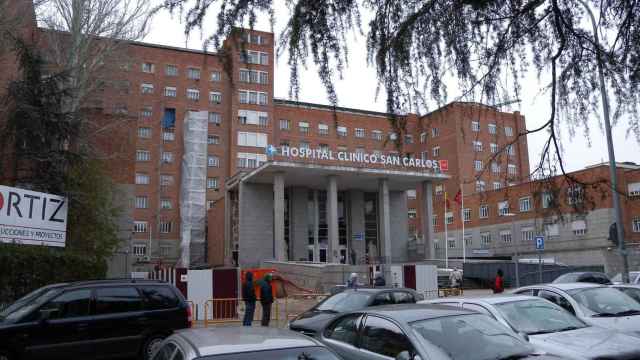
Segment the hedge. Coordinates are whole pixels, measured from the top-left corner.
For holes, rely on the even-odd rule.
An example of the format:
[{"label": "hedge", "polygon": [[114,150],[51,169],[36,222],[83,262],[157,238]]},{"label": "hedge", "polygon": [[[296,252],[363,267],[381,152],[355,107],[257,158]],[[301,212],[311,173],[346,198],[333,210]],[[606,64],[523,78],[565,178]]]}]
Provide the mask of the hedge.
[{"label": "hedge", "polygon": [[40,246],[5,244],[0,244],[0,307],[16,300],[26,294],[38,288],[49,284],[81,280],[100,279],[105,277],[107,268],[106,262],[88,258],[63,249]]}]

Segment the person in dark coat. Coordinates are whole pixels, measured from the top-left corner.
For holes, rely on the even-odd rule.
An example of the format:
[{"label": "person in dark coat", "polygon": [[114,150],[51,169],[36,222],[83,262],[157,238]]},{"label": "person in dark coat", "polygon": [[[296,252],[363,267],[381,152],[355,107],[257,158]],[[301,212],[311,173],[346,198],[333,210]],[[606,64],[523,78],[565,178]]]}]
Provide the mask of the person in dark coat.
[{"label": "person in dark coat", "polygon": [[262,318],[261,325],[265,327],[269,325],[271,314],[271,307],[274,300],[273,297],[273,292],[271,283],[272,281],[272,273],[267,273],[264,278],[260,285],[260,293],[261,295],[260,300],[262,308]]},{"label": "person in dark coat", "polygon": [[386,282],[384,277],[382,273],[381,272],[377,272],[374,278],[374,286],[378,287],[382,287],[386,286]]},{"label": "person in dark coat", "polygon": [[500,293],[504,292],[504,286],[503,273],[501,269],[497,269],[497,274],[494,281],[493,288],[493,292],[496,293]]},{"label": "person in dark coat", "polygon": [[256,298],[252,272],[247,272],[245,276],[245,282],[242,288],[242,295],[245,305],[245,312],[243,320],[243,326],[251,326],[254,317]]}]

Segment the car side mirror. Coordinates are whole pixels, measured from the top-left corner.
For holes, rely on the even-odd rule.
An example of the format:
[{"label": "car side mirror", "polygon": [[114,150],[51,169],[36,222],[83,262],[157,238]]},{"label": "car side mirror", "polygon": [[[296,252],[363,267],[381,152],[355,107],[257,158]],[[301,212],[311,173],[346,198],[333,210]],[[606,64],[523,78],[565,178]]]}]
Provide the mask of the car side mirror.
[{"label": "car side mirror", "polygon": [[529,336],[527,336],[529,335],[523,332],[518,332],[518,335],[524,339],[525,341],[529,342],[530,340]]}]

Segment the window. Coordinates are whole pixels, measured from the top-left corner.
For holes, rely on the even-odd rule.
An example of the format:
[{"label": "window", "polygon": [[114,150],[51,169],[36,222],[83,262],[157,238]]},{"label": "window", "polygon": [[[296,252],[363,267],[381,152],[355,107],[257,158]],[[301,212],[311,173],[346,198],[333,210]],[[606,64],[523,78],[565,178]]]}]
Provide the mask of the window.
[{"label": "window", "polygon": [[144,209],[148,208],[148,197],[146,196],[136,196],[135,199],[135,207],[138,209]]},{"label": "window", "polygon": [[516,167],[514,164],[508,164],[508,174],[511,175],[515,175],[517,174]]},{"label": "window", "polygon": [[328,144],[319,144],[319,150],[322,152],[328,152],[329,150],[330,149]]},{"label": "window", "polygon": [[219,159],[217,156],[213,155],[209,155],[207,161],[208,167],[218,167],[219,165]]},{"label": "window", "polygon": [[482,248],[486,248],[490,246],[492,240],[491,239],[491,233],[489,232],[485,232],[480,234],[480,238],[481,246]]},{"label": "window", "polygon": [[473,141],[473,147],[475,152],[482,152],[483,148],[482,142],[478,141]]},{"label": "window", "polygon": [[256,168],[263,164],[263,163],[267,161],[267,158],[265,154],[243,153],[237,153],[237,166],[240,168]]},{"label": "window", "polygon": [[438,137],[440,132],[438,128],[432,128],[431,131],[432,129],[431,133],[432,131],[432,137]]},{"label": "window", "polygon": [[325,136],[329,134],[329,127],[327,124],[323,124],[321,123],[319,124],[318,125],[318,134],[321,135]]},{"label": "window", "polygon": [[509,144],[511,145],[507,145],[506,150],[507,148],[507,154],[510,156],[515,156],[515,149],[513,145],[514,144]]},{"label": "window", "polygon": [[209,95],[209,102],[213,104],[221,104],[222,102],[222,94],[219,92],[210,92]]},{"label": "window", "polygon": [[263,52],[247,50],[240,53],[240,61],[246,63],[253,64],[268,65],[268,54]]},{"label": "window", "polygon": [[174,156],[172,152],[162,152],[162,162],[165,163],[172,163],[174,158]]},{"label": "window", "polygon": [[154,85],[149,83],[145,83],[141,84],[141,93],[144,94],[153,94],[154,90]]},{"label": "window", "polygon": [[173,97],[173,98],[177,97],[177,91],[176,87],[165,87],[165,89],[164,93],[165,97]]},{"label": "window", "polygon": [[160,256],[163,257],[169,257],[171,249],[171,246],[160,246]]},{"label": "window", "polygon": [[490,149],[491,153],[495,153],[494,154],[498,152],[498,145],[494,143],[491,143],[490,145]]},{"label": "window", "polygon": [[150,106],[146,106],[144,107],[143,107],[140,113],[141,117],[145,118],[149,118],[152,117],[152,107]]},{"label": "window", "polygon": [[218,187],[218,178],[216,177],[212,178],[207,178],[207,189],[217,189]]},{"label": "window", "polygon": [[522,241],[527,242],[532,242],[534,238],[534,231],[533,227],[525,227],[521,229],[521,237]]},{"label": "window", "polygon": [[168,76],[177,76],[178,74],[178,70],[177,66],[173,65],[166,65],[165,68],[165,75]]},{"label": "window", "polygon": [[200,93],[198,89],[187,89],[187,91],[186,95],[187,99],[194,101],[198,101],[200,97]]},{"label": "window", "polygon": [[500,190],[502,187],[502,183],[500,182],[493,182],[493,190]]},{"label": "window", "polygon": [[640,232],[640,217],[634,217],[632,221],[632,231],[635,232]]},{"label": "window", "polygon": [[308,134],[309,132],[309,124],[308,122],[300,121],[298,124],[299,132],[303,134]]},{"label": "window", "polygon": [[246,132],[238,132],[238,137],[237,142],[239,146],[259,147],[263,148],[267,148],[267,134],[262,133]]},{"label": "window", "polygon": [[216,125],[220,125],[221,121],[221,114],[216,112],[208,112],[208,122]]},{"label": "window", "polygon": [[139,127],[138,130],[138,137],[143,138],[149,138],[151,137],[152,129],[149,127]]},{"label": "window", "polygon": [[512,242],[512,235],[510,230],[503,230],[501,231],[500,232],[500,240],[504,243],[508,243],[508,244]]},{"label": "window", "polygon": [[477,182],[476,180],[475,188],[476,192],[484,192],[486,188],[486,186],[485,181],[479,180]]},{"label": "window", "polygon": [[405,135],[404,139],[404,143],[407,144],[413,144],[413,136],[411,135]]},{"label": "window", "polygon": [[435,158],[439,157],[440,153],[440,147],[438,146],[434,147],[433,146],[432,152],[432,156]]},{"label": "window", "polygon": [[527,212],[531,210],[531,197],[524,197],[519,199],[519,206],[520,212]]},{"label": "window", "polygon": [[172,209],[172,203],[170,199],[161,199],[161,209],[167,210],[168,209]]},{"label": "window", "polygon": [[142,72],[147,73],[154,73],[155,69],[154,63],[144,62],[142,64]]},{"label": "window", "polygon": [[163,140],[166,141],[174,141],[175,139],[175,133],[171,131],[164,131],[163,134]]},{"label": "window", "polygon": [[630,197],[633,197],[640,196],[640,182],[637,182],[633,183],[629,183],[628,186],[628,192]]},{"label": "window", "polygon": [[474,167],[475,171],[482,171],[483,167],[483,165],[482,160],[474,160]]},{"label": "window", "polygon": [[142,233],[147,232],[148,224],[146,221],[134,221],[134,232],[137,233]]},{"label": "window", "polygon": [[373,316],[368,316],[360,340],[360,346],[365,350],[384,356],[390,357],[395,360],[400,352],[407,351],[410,353],[414,353],[413,347],[408,339],[404,334],[401,329],[394,324],[384,319]]},{"label": "window", "polygon": [[201,76],[201,72],[200,69],[196,68],[188,68],[187,71],[187,78],[195,80],[199,80]]},{"label": "window", "polygon": [[445,215],[445,220],[447,225],[453,224],[454,218],[453,212],[446,212]]},{"label": "window", "polygon": [[508,201],[503,201],[498,203],[498,216],[504,216],[509,213],[509,205]]},{"label": "window", "polygon": [[[53,320],[56,319],[64,319],[87,316],[90,314],[91,293],[91,289],[81,289],[79,290],[69,291],[62,294],[49,302],[40,309],[40,311],[51,311],[49,319]],[[35,316],[40,316],[40,312],[35,312]]]},{"label": "window", "polygon": [[134,256],[145,256],[147,252],[147,248],[146,245],[142,244],[135,244],[137,245],[133,245],[133,249],[132,250]]},{"label": "window", "polygon": [[346,127],[342,126],[338,126],[337,129],[337,135],[341,137],[346,137],[348,132]]},{"label": "window", "polygon": [[488,126],[488,130],[490,134],[496,134],[496,124],[489,124]]},{"label": "window", "polygon": [[360,314],[355,314],[353,315],[349,315],[339,319],[329,326],[327,328],[324,333],[324,337],[336,341],[341,342],[355,346],[358,336],[358,330],[359,320],[361,316]]},{"label": "window", "polygon": [[160,185],[163,186],[169,186],[173,185],[174,181],[174,179],[172,175],[160,175]]},{"label": "window", "polygon": [[463,218],[464,222],[468,222],[471,221],[471,210],[470,208],[467,208],[463,209]]},{"label": "window", "polygon": [[127,286],[125,287],[107,287],[97,288],[94,290],[96,299],[95,304],[95,311],[96,315],[120,313],[138,311],[142,310],[142,300],[138,292],[134,287]]},{"label": "window", "polygon": [[438,195],[442,195],[442,194],[444,190],[444,188],[442,184],[439,184],[435,186],[435,193],[438,197]]},{"label": "window", "polygon": [[407,190],[406,193],[408,199],[416,199],[417,196],[416,191],[415,189],[410,189],[412,190]]},{"label": "window", "polygon": [[358,154],[364,154],[366,151],[364,147],[360,146],[358,146],[357,148],[356,146],[355,153]]},{"label": "window", "polygon": [[244,69],[240,69],[240,82],[250,83],[263,84],[268,84],[268,73],[263,71],[252,70]]},{"label": "window", "polygon": [[360,128],[356,128],[355,131],[355,137],[358,138],[364,138],[365,136],[365,129]]},{"label": "window", "polygon": [[504,128],[505,134],[508,137],[512,137],[513,135],[513,129],[510,127],[506,127]]},{"label": "window", "polygon": [[546,208],[553,207],[554,205],[554,198],[552,193],[547,191],[541,194],[542,200],[542,207],[546,209]]},{"label": "window", "polygon": [[300,149],[308,149],[306,150],[310,149],[310,143],[307,141],[300,141],[299,146]]},{"label": "window", "polygon": [[473,238],[471,234],[465,234],[463,238],[464,239],[465,247],[471,247],[473,244]]},{"label": "window", "polygon": [[420,143],[426,143],[427,139],[427,134],[426,132],[422,132],[420,135]]},{"label": "window", "polygon": [[373,130],[372,133],[372,139],[378,141],[382,141],[383,139],[383,132],[379,130]]},{"label": "window", "polygon": [[545,233],[549,236],[558,236],[559,234],[559,227],[557,223],[545,223],[544,226]]},{"label": "window", "polygon": [[497,174],[501,173],[500,172],[500,167],[498,163],[494,161],[491,164],[491,169],[492,173]]},{"label": "window", "polygon": [[162,221],[160,223],[159,232],[167,234],[167,233],[171,233],[172,229],[172,222],[168,222]]},{"label": "window", "polygon": [[479,132],[480,130],[480,125],[478,121],[472,121],[471,124],[471,128],[473,132]]},{"label": "window", "polygon": [[140,173],[136,173],[135,179],[135,183],[140,185],[149,184],[149,180],[150,180],[148,175]]},{"label": "window", "polygon": [[447,241],[447,246],[449,249],[453,249],[456,248],[456,244],[457,242],[455,238],[449,238]]},{"label": "window", "polygon": [[289,120],[284,119],[280,119],[279,124],[280,131],[281,130],[289,131],[291,127],[291,121]]},{"label": "window", "polygon": [[150,151],[144,150],[137,150],[136,155],[136,160],[139,161],[150,161],[151,158]]},{"label": "window", "polygon": [[207,203],[207,209],[213,209],[214,205],[215,205],[215,201],[211,200],[208,200]]},{"label": "window", "polygon": [[214,82],[218,82],[221,81],[221,72],[217,71],[214,71],[210,73],[210,81]]},{"label": "window", "polygon": [[584,220],[574,220],[571,225],[573,234],[577,236],[585,235],[587,232],[586,221]]},{"label": "window", "polygon": [[580,204],[583,202],[584,198],[584,194],[582,186],[578,185],[572,185],[574,186],[570,186],[567,190],[567,203],[570,205]]},{"label": "window", "polygon": [[239,103],[244,104],[267,105],[267,94],[268,93],[264,92],[245,90],[239,90]]},{"label": "window", "polygon": [[417,210],[414,208],[410,208],[408,211],[408,218],[411,219],[415,219],[417,216]]},{"label": "window", "polygon": [[432,215],[432,224],[434,227],[437,226],[437,222],[438,216],[436,215]]},{"label": "window", "polygon": [[481,205],[479,209],[479,218],[488,218],[489,214],[489,206],[485,204],[483,205]]},{"label": "window", "polygon": [[220,137],[217,135],[208,135],[207,138],[207,144],[210,145],[216,145],[220,144]]}]

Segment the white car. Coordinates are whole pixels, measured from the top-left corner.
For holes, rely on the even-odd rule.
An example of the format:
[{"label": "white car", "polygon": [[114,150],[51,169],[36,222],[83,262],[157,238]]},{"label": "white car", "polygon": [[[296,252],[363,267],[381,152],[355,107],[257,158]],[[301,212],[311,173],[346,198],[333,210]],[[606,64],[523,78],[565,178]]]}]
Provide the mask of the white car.
[{"label": "white car", "polygon": [[609,286],[586,283],[556,283],[543,285],[535,285],[519,288],[512,292],[516,294],[538,296],[557,304],[588,324],[610,329],[618,330],[640,336],[640,303],[622,292]]},{"label": "white car", "polygon": [[640,285],[620,284],[610,286],[612,287],[620,291],[621,291],[635,300],[640,303]]},{"label": "white car", "polygon": [[577,360],[605,359],[633,359],[640,358],[640,342],[636,337],[618,331],[591,326],[582,321],[560,307],[546,300],[537,297],[513,295],[506,295],[482,298],[470,298],[440,299],[428,301],[428,303],[455,306],[484,313],[491,316],[503,324],[508,326],[527,340],[538,350],[549,354]]},{"label": "white car", "polygon": [[[636,284],[636,285],[640,284],[640,271],[631,271],[633,272],[629,272],[629,280],[630,284]],[[622,275],[623,274],[619,273],[618,274],[614,276],[611,280],[614,284],[622,284]]]}]

